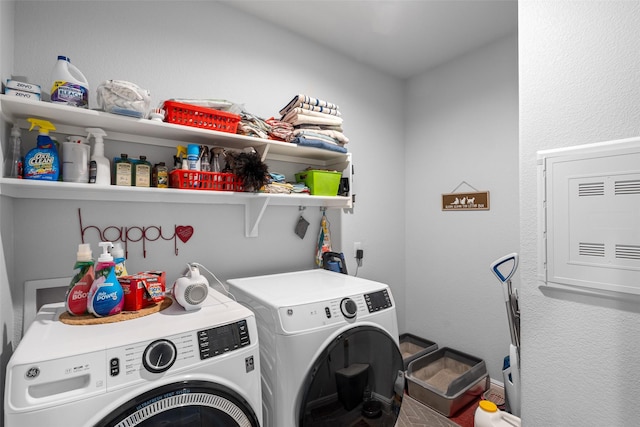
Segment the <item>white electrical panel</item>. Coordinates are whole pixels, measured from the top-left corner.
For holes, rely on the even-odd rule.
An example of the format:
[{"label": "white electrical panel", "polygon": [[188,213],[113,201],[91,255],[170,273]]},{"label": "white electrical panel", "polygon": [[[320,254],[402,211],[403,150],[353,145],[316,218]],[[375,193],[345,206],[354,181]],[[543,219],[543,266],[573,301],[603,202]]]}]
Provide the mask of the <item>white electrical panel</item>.
[{"label": "white electrical panel", "polygon": [[640,138],[627,139],[538,152],[539,244],[539,277],[546,285],[564,289],[579,289],[604,294],[619,293],[640,295]]}]

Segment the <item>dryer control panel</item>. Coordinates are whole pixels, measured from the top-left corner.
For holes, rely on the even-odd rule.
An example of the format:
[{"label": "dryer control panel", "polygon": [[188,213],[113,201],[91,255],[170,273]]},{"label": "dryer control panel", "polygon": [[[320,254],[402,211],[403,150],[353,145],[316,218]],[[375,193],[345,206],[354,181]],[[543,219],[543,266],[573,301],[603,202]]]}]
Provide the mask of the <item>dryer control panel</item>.
[{"label": "dryer control panel", "polygon": [[367,294],[364,295],[364,298],[370,313],[378,311],[392,307],[392,302],[388,292],[386,289],[380,291]]},{"label": "dryer control panel", "polygon": [[292,333],[310,330],[324,326],[347,322],[352,323],[376,313],[393,307],[392,299],[387,289],[363,294],[352,295],[330,300],[292,306],[280,307],[278,311],[283,332]]}]

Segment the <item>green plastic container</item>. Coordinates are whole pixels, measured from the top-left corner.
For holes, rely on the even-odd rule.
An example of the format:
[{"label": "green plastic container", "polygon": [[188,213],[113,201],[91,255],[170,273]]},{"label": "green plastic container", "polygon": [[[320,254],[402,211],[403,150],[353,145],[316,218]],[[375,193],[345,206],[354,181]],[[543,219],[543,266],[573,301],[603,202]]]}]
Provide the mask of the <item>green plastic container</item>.
[{"label": "green plastic container", "polygon": [[338,193],[341,177],[341,172],[321,170],[306,170],[295,174],[297,182],[304,182],[307,187],[309,187],[311,195],[322,196],[336,196]]}]

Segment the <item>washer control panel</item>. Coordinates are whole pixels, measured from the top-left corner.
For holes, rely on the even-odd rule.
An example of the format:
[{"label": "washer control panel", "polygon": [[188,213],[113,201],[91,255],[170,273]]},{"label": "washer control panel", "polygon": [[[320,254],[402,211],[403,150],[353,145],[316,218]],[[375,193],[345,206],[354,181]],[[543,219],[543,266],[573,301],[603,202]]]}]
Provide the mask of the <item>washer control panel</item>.
[{"label": "washer control panel", "polygon": [[195,330],[169,336],[159,339],[136,343],[126,346],[108,349],[106,353],[107,375],[107,385],[112,387],[129,383],[141,378],[152,379],[158,374],[171,370],[179,370],[216,356],[245,347],[251,344],[247,319],[243,319],[236,322],[201,330]]},{"label": "washer control panel", "polygon": [[250,340],[248,328],[246,320],[242,320],[235,323],[203,330],[198,332],[198,337],[200,353],[200,358],[205,359],[219,355],[226,352],[238,349],[245,346],[250,345]]}]

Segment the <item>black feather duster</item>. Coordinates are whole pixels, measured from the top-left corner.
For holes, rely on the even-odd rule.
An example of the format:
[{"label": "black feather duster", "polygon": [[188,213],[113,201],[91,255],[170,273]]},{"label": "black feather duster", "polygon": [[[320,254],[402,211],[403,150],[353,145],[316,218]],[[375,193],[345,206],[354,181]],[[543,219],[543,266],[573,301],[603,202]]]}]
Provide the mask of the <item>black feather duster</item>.
[{"label": "black feather duster", "polygon": [[269,182],[269,176],[268,167],[261,159],[259,154],[255,152],[250,153],[242,152],[231,152],[227,154],[227,159],[232,172],[239,177],[243,183],[245,191],[252,191],[256,192]]}]

